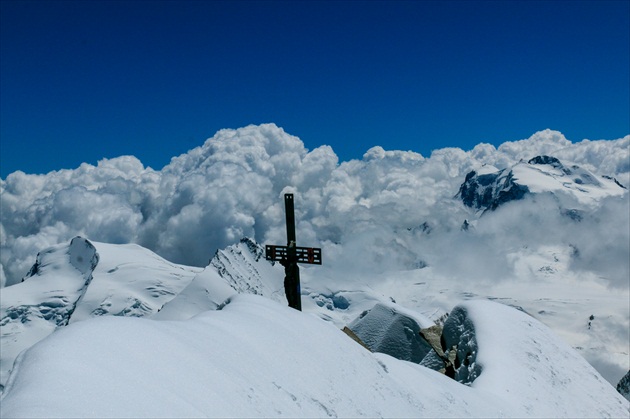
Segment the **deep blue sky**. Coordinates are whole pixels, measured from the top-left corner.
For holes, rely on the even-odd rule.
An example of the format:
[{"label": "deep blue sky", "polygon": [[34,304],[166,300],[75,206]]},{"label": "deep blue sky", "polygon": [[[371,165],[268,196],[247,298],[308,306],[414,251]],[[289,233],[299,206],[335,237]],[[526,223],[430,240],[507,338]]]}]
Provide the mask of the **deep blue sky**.
[{"label": "deep blue sky", "polygon": [[218,130],[272,121],[303,140],[309,149],[328,143],[343,160],[361,157],[371,146],[416,151],[428,157],[433,149],[454,146],[470,149],[479,142],[495,143],[526,138],[541,128],[561,130],[570,140],[618,138],[630,133],[630,1],[491,1],[343,2],[327,1],[255,2],[47,1],[0,1],[0,177],[17,170],[38,174],[131,153],[156,170],[162,168],[173,157],[203,143]]}]

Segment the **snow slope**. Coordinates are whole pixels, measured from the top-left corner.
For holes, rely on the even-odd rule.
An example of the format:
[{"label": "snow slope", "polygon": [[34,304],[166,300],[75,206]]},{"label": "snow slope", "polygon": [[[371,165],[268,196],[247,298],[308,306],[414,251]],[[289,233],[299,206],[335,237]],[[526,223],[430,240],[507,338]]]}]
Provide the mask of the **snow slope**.
[{"label": "snow slope", "polygon": [[67,243],[45,249],[38,255],[36,263],[22,282],[2,289],[0,296],[0,342],[2,349],[0,356],[0,388],[5,383],[14,360],[20,352],[50,334],[58,327],[95,316],[108,315],[133,316],[148,316],[156,312],[183,289],[201,269],[172,264],[148,250],[137,245],[114,245],[89,241],[79,236]]},{"label": "snow slope", "polygon": [[630,404],[572,349],[560,342],[546,327],[525,314],[499,304],[485,301],[467,303],[454,310],[471,321],[474,330],[463,329],[478,345],[477,361],[483,366],[481,375],[468,387],[432,370],[382,354],[372,354],[350,339],[331,324],[309,314],[298,312],[261,296],[237,295],[216,311],[208,311],[186,321],[155,321],[133,318],[103,317],[73,324],[53,334],[21,355],[2,399],[2,417],[332,417],[628,417]]},{"label": "snow slope", "polygon": [[0,344],[2,349],[0,353],[0,386],[3,386],[7,379],[14,360],[20,352],[42,339],[58,327],[67,325],[87,291],[88,287],[93,280],[93,271],[100,258],[93,245],[87,240],[77,237],[67,244],[52,247],[39,253],[35,264],[23,282],[14,286],[3,289],[0,295]]},{"label": "snow slope", "polygon": [[[377,307],[394,307],[393,312],[407,314],[405,308],[413,309],[417,323],[424,329],[428,326],[425,319],[440,323],[458,302],[473,298],[486,298],[521,308],[544,323],[588,360],[614,386],[630,368],[628,288],[612,290],[604,280],[588,272],[570,271],[571,247],[567,247],[515,248],[512,256],[516,275],[499,283],[476,279],[472,270],[469,277],[445,275],[432,267],[409,270],[368,273],[351,267],[345,270],[325,265],[301,267],[303,310],[330,322],[340,329],[357,321],[363,313]],[[247,238],[221,251],[204,270],[169,263],[151,252],[134,245],[125,246],[94,243],[99,250],[99,261],[92,273],[93,277],[69,322],[95,315],[146,316],[158,320],[185,320],[205,311],[215,309],[227,298],[237,292],[255,292],[286,305],[282,288],[283,268],[261,258],[261,248]],[[81,288],[86,281],[70,263],[67,244],[41,253],[45,255],[60,253],[55,269],[49,266],[24,282],[1,290],[3,320],[0,327],[2,384],[5,383],[16,356],[53,331],[58,323],[31,308],[47,307],[48,290],[53,289],[68,302],[79,298],[72,288],[66,290],[63,285],[75,277],[76,287]],[[366,328],[381,340],[384,349],[393,340],[413,342],[403,333],[409,326],[393,317],[379,322],[390,325],[390,331]],[[151,308],[143,311],[131,310],[136,301],[142,301],[136,306]],[[67,277],[57,275],[68,271]],[[25,298],[35,301],[25,304]],[[403,353],[394,348],[392,353]]]},{"label": "snow slope", "polygon": [[70,321],[74,322],[98,315],[116,315],[142,317],[154,314],[165,304],[181,292],[201,269],[174,264],[160,257],[154,253],[138,245],[133,244],[117,245],[95,242],[94,245],[100,257],[99,261],[94,270],[92,280]]}]

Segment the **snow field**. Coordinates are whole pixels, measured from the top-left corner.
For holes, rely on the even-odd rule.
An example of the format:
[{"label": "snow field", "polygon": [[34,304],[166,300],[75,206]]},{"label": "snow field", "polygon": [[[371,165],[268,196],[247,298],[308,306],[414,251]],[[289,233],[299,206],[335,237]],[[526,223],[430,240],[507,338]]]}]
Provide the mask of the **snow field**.
[{"label": "snow field", "polygon": [[101,317],[73,324],[57,331],[21,355],[2,399],[2,417],[512,417],[535,416],[566,417],[622,417],[629,413],[629,404],[596,371],[534,319],[513,309],[491,302],[468,302],[460,308],[474,322],[479,346],[478,359],[484,370],[470,388],[432,370],[382,354],[372,354],[354,342],[330,323],[308,313],[300,313],[260,296],[236,295],[221,310],[205,312],[186,321],[153,321],[146,319]]}]

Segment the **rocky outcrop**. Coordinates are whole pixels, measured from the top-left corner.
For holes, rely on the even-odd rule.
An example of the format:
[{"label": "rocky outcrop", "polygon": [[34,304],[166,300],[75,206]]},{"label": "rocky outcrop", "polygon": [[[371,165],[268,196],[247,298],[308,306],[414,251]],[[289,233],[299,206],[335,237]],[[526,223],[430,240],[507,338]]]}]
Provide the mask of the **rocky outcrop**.
[{"label": "rocky outcrop", "polygon": [[625,375],[619,382],[616,387],[617,391],[628,400],[630,401],[630,369]]},{"label": "rocky outcrop", "polygon": [[431,346],[420,333],[421,329],[425,329],[433,326],[433,322],[417,313],[405,309],[393,303],[378,303],[371,309],[364,312],[348,326],[356,335],[371,351],[384,353],[396,358],[416,363],[420,363],[431,350]]},{"label": "rocky outcrop", "polygon": [[446,374],[457,381],[464,384],[470,384],[481,374],[482,368],[476,361],[476,357],[478,352],[478,348],[474,325],[472,321],[468,316],[465,308],[458,306],[453,311],[445,323],[443,329],[441,339],[441,345],[444,351]]}]

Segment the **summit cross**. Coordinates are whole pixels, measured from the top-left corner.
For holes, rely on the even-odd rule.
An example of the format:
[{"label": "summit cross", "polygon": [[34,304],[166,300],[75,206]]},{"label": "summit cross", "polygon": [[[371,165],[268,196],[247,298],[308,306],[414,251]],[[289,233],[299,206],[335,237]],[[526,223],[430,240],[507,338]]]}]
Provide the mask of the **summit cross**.
[{"label": "summit cross", "polygon": [[284,266],[285,272],[284,287],[287,300],[289,306],[297,310],[301,311],[301,298],[300,279],[298,263],[313,264],[322,264],[322,259],[321,248],[303,247],[296,246],[295,220],[294,211],[294,199],[293,194],[288,193],[284,195],[285,206],[287,237],[287,246],[271,245],[266,245],[265,250],[266,256],[266,260],[273,261],[277,261]]}]

